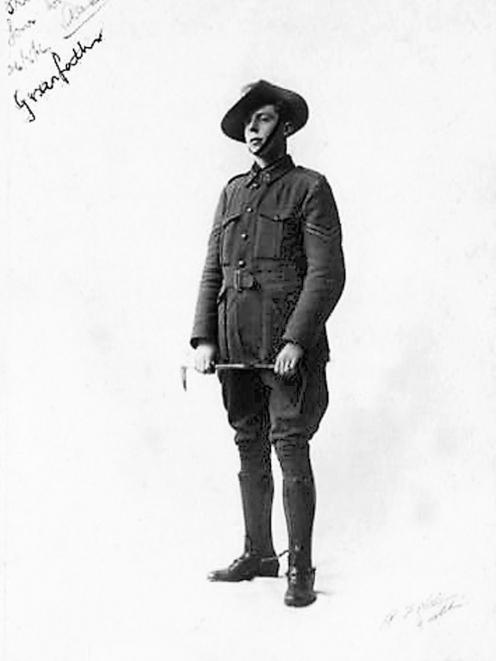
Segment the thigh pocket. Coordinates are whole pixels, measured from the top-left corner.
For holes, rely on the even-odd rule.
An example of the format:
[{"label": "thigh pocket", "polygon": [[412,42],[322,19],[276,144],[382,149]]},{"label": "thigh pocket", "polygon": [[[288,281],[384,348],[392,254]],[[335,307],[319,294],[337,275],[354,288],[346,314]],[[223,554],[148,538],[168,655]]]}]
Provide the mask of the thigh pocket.
[{"label": "thigh pocket", "polygon": [[226,361],[228,352],[226,330],[226,298],[227,292],[225,286],[223,285],[218,295],[217,300],[218,337],[218,342],[219,356],[221,361]]},{"label": "thigh pocket", "polygon": [[299,296],[299,292],[282,286],[277,292],[272,292],[266,295],[267,308],[266,329],[266,345],[268,355],[273,359],[282,347],[283,343],[282,338],[285,332],[288,321],[297,303]]}]

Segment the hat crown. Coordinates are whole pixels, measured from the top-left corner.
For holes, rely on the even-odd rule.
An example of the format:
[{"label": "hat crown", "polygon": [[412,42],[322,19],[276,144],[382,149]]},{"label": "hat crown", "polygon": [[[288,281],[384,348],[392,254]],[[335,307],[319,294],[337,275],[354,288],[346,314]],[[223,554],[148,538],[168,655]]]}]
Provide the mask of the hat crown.
[{"label": "hat crown", "polygon": [[266,81],[262,79],[258,80],[258,81],[246,84],[241,89],[241,97],[245,96],[247,94],[253,89],[259,86],[271,86],[271,84]]}]

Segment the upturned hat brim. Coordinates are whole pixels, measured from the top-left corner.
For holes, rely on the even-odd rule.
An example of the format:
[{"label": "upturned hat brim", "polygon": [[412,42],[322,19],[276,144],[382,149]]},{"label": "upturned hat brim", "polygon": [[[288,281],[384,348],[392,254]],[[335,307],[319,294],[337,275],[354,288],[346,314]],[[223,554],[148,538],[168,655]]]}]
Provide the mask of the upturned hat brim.
[{"label": "upturned hat brim", "polygon": [[245,122],[250,113],[262,106],[268,104],[284,103],[284,119],[292,123],[294,133],[303,127],[307,121],[309,112],[307,103],[303,97],[295,92],[272,84],[263,80],[261,80],[249,87],[248,91],[227,112],[221,122],[221,129],[228,137],[241,142],[245,142],[244,131]]}]

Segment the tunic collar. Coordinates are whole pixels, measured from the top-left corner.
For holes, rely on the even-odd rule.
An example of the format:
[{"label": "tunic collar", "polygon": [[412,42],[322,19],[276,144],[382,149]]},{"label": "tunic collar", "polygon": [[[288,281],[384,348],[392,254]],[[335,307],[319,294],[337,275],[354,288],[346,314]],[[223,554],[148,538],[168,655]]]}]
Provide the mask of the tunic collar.
[{"label": "tunic collar", "polygon": [[287,154],[264,168],[262,168],[256,163],[253,164],[247,178],[246,185],[250,186],[256,179],[269,185],[295,167],[292,157]]}]

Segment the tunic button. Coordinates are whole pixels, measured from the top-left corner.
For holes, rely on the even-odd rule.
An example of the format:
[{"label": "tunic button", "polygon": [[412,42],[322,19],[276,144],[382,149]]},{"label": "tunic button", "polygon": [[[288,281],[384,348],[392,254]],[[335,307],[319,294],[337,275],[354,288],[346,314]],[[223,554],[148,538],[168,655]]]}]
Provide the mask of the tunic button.
[{"label": "tunic button", "polygon": [[250,213],[254,210],[250,207],[247,207],[246,210],[246,212]]},{"label": "tunic button", "polygon": [[241,237],[243,240],[247,240],[248,239],[248,235],[247,233],[243,233],[242,232]]},{"label": "tunic button", "polygon": [[238,262],[238,266],[240,267],[244,267],[246,263],[245,260],[241,259]]}]

